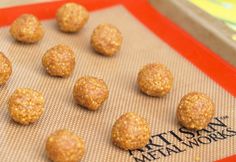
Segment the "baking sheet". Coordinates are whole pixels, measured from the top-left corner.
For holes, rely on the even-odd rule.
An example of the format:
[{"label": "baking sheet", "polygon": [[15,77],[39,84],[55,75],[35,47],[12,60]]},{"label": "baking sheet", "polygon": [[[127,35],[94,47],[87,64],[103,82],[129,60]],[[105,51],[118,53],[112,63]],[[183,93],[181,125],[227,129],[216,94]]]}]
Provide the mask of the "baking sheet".
[{"label": "baking sheet", "polygon": [[[1,109],[0,116],[1,120],[0,129],[1,134],[0,139],[0,159],[3,161],[47,161],[45,150],[45,141],[48,135],[58,129],[66,128],[74,132],[84,138],[86,143],[86,153],[82,161],[93,161],[100,162],[115,161],[124,162],[147,157],[144,161],[154,160],[151,156],[159,147],[150,146],[152,149],[144,149],[143,152],[138,151],[130,152],[121,150],[112,145],[110,137],[111,135],[111,129],[115,119],[125,112],[133,111],[141,115],[147,119],[151,126],[153,137],[151,141],[163,145],[163,150],[170,146],[165,145],[156,135],[167,131],[167,138],[171,141],[171,146],[175,145],[181,150],[186,150],[178,153],[172,151],[169,156],[162,156],[157,150],[155,157],[160,157],[157,161],[213,161],[236,153],[235,145],[236,141],[233,135],[222,140],[213,141],[209,144],[202,144],[198,147],[190,148],[185,146],[175,138],[171,138],[168,132],[172,130],[187,142],[191,139],[185,139],[186,134],[181,134],[178,130],[182,127],[177,124],[175,116],[176,107],[181,97],[190,91],[198,91],[207,93],[215,102],[217,110],[215,122],[219,119],[227,125],[227,128],[216,126],[216,132],[229,128],[236,131],[235,117],[236,99],[220,87],[194,66],[152,33],[134,18],[126,9],[121,6],[116,6],[111,8],[96,11],[91,13],[90,20],[83,30],[76,34],[68,34],[60,32],[57,28],[55,20],[48,20],[42,22],[46,32],[45,36],[42,41],[36,44],[27,45],[16,42],[10,37],[9,28],[5,27],[0,29],[0,37],[1,43],[0,50],[6,54],[8,58],[12,61],[14,70],[10,81],[4,86],[0,88],[0,101]],[[27,126],[22,126],[15,123],[10,119],[7,109],[7,101],[12,92],[19,87],[29,87],[43,92],[46,99],[46,110],[44,115],[37,123]],[[171,93],[167,96],[163,98],[149,97],[139,92],[136,82],[137,74],[140,68],[144,65],[153,62],[159,62],[167,65],[173,73],[175,80],[174,87]],[[110,91],[110,96],[101,109],[95,112],[84,109],[79,106],[74,102],[72,94],[73,86],[77,79],[85,75],[90,75],[105,79]],[[45,51],[49,48],[60,43],[66,44],[72,47],[76,54],[77,63],[73,75],[67,79],[51,77],[45,72],[41,64],[41,59]],[[124,41],[120,52],[114,57],[109,58],[96,54],[90,46],[90,36],[94,28],[99,24],[105,22],[111,23],[118,27],[124,36]],[[196,140],[200,137],[207,142],[202,136],[209,136],[208,132],[201,132],[199,136],[195,135]]]}]

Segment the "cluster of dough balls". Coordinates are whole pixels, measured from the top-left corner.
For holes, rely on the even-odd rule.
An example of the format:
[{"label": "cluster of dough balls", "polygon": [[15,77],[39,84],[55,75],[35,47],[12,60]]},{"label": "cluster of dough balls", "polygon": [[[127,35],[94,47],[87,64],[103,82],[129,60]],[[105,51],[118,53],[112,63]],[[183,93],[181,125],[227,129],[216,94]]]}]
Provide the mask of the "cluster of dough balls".
[{"label": "cluster of dough balls", "polygon": [[1,52],[0,53],[0,86],[5,84],[9,79],[12,73],[12,65],[10,60]]},{"label": "cluster of dough balls", "polygon": [[73,95],[77,103],[82,106],[90,110],[97,110],[104,102],[108,97],[109,93],[109,92],[108,88],[105,82],[101,79],[96,78],[91,76],[85,76],[87,77],[83,77],[79,78],[75,84],[73,92]]},{"label": "cluster of dough balls", "polygon": [[[35,43],[42,39],[44,35],[44,31],[42,26],[38,18],[33,15],[29,14],[23,14],[15,20],[12,24],[10,28],[10,32],[13,38],[18,41],[25,43]],[[86,23],[88,21],[89,15],[89,14],[85,7],[76,3],[66,3],[58,9],[56,16],[57,23],[59,27],[60,30],[64,32],[76,32],[80,30]]]},{"label": "cluster of dough balls", "polygon": [[[176,115],[179,122],[186,128],[196,130],[200,130],[206,127],[209,123],[213,117],[215,113],[215,107],[213,101],[205,94],[197,92],[191,92],[183,97],[180,102],[178,106]],[[161,97],[167,95],[173,87],[173,76],[171,72],[165,65],[157,63],[154,63],[145,65],[139,72],[137,80],[140,90],[144,93],[150,96],[154,96]]]},{"label": "cluster of dough balls", "polygon": [[16,89],[14,93],[10,96],[8,103],[8,107],[9,113],[11,117],[15,122],[25,125],[36,122],[42,115],[44,111],[44,105],[45,101],[43,96],[42,93],[32,89],[24,88],[18,88],[20,89]]},{"label": "cluster of dough balls", "polygon": [[[119,117],[115,122],[112,128],[112,142],[121,149],[128,150],[135,150],[143,147],[148,143],[150,136],[150,126],[144,118],[133,112],[128,112]],[[179,121],[183,126],[189,129],[199,130],[205,128],[214,116],[215,112],[215,106],[211,99],[205,94],[197,92],[193,92],[184,96],[179,103],[176,114]],[[44,111],[44,97],[40,92],[26,88],[20,88],[15,91],[10,98],[8,103],[10,118],[19,123],[25,125],[36,122],[42,115]],[[46,143],[46,149],[49,159],[55,162],[73,162],[82,160],[85,150],[85,145],[83,139],[68,130],[58,130],[49,136]],[[172,90],[174,77],[171,72],[165,65],[158,63],[152,63],[144,66],[138,73],[137,82],[140,90],[147,95],[157,97],[162,97],[168,94]],[[105,82],[101,79],[90,76],[86,76],[78,79],[74,86],[73,93],[74,98],[78,104],[90,110],[98,110],[107,99],[109,95],[109,91]],[[52,76],[67,77],[71,75],[75,67],[75,55],[72,49],[66,45],[59,44],[47,50],[42,59],[42,64],[48,74]],[[95,51],[104,56],[113,56],[120,50],[123,39],[122,35],[118,28],[110,24],[99,24],[93,31],[90,42]],[[66,3],[58,9],[56,16],[57,23],[61,31],[66,32],[76,32],[80,31],[89,19],[89,14],[84,6],[74,3]],[[18,41],[26,43],[35,43],[42,39],[44,35],[44,31],[40,22],[35,16],[28,14],[24,14],[16,19],[11,25],[10,32],[13,38]],[[5,84],[9,78],[12,72],[12,67],[11,63],[5,55],[0,52],[0,85]]]},{"label": "cluster of dough balls", "polygon": [[[114,26],[110,24],[105,24],[105,23],[97,26],[94,30],[91,37],[91,46],[100,54],[107,56],[112,56],[117,53],[120,49],[123,39],[120,31]],[[76,32],[80,31],[87,22],[89,18],[89,14],[86,8],[79,4],[70,2],[72,3],[67,3],[63,5],[57,10],[56,17],[57,23],[61,31],[66,32]],[[36,16],[29,14],[23,14],[14,21],[11,26],[10,31],[12,37],[18,41],[26,43],[33,43],[37,42],[42,39],[44,35],[44,31],[40,22]]]},{"label": "cluster of dough balls", "polygon": [[44,31],[40,22],[36,16],[29,14],[23,14],[15,20],[12,24],[10,28],[10,32],[13,38],[18,41],[25,43],[33,43],[37,42],[42,39],[44,35]]},{"label": "cluster of dough balls", "polygon": [[58,130],[50,135],[47,140],[46,143],[46,148],[47,154],[50,160],[51,160],[54,162],[77,162],[81,160],[85,152],[85,147],[84,140],[75,134],[67,130],[63,129],[64,130]]},{"label": "cluster of dough balls", "polygon": [[65,45],[57,45],[47,50],[42,59],[42,63],[47,72],[52,76],[66,77],[70,76],[74,69],[75,65],[75,55],[73,51],[69,46]]}]

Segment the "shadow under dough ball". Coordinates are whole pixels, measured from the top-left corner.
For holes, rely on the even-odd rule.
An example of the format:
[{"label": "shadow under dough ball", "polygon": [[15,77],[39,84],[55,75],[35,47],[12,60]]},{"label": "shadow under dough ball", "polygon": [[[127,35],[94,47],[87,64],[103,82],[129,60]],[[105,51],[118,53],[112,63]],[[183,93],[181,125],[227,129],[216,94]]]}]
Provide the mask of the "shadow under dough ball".
[{"label": "shadow under dough ball", "polygon": [[115,145],[122,149],[127,150],[133,150],[138,149],[143,147],[148,143],[150,136],[150,127],[145,119],[137,114],[132,112],[128,112],[119,117],[116,121],[112,128],[112,141],[114,144]]},{"label": "shadow under dough ball", "polygon": [[68,77],[71,75],[74,69],[75,65],[75,55],[73,51],[69,46],[65,45],[57,45],[47,50],[42,59],[42,65],[51,76]]},{"label": "shadow under dough ball", "polygon": [[74,98],[78,104],[90,110],[97,110],[105,101],[108,97],[109,95],[109,91],[107,86],[105,82],[101,79],[89,76],[85,76],[87,77],[83,77],[79,78],[75,84],[74,88],[73,93]]},{"label": "shadow under dough ball", "polygon": [[11,117],[15,122],[25,125],[36,122],[42,115],[44,111],[44,105],[45,101],[43,96],[42,93],[39,92],[28,88],[19,88],[15,90],[15,91],[10,97],[8,103],[8,107],[9,113]]},{"label": "shadow under dough ball", "polygon": [[12,65],[10,60],[1,52],[0,53],[0,86],[5,84],[9,79],[12,73]]},{"label": "shadow under dough ball", "polygon": [[75,134],[67,130],[57,130],[57,131],[50,135],[47,140],[46,143],[46,151],[49,158],[51,160],[54,162],[76,162],[81,161],[82,157],[84,156],[85,150],[85,145],[83,139],[78,136]]},{"label": "shadow under dough ball", "polygon": [[58,9],[56,16],[57,23],[59,27],[60,30],[64,32],[77,32],[85,25],[89,18],[89,14],[85,7],[76,3],[66,3]]},{"label": "shadow under dough ball", "polygon": [[114,26],[110,24],[99,24],[94,30],[91,37],[91,45],[95,50],[97,52],[105,56],[112,56],[118,52],[120,50],[123,39],[123,38],[120,31]]},{"label": "shadow under dough ball", "polygon": [[159,97],[161,97],[167,95],[170,91],[173,85],[173,76],[169,69],[164,65],[162,64],[156,63],[152,63],[154,64],[148,64],[146,65],[139,71],[137,80],[138,84],[139,87],[142,92],[150,96]]},{"label": "shadow under dough ball", "polygon": [[206,127],[213,117],[215,113],[215,106],[212,100],[205,94],[197,92],[192,92],[190,93],[189,93],[182,98],[178,106],[176,115],[179,122],[185,127],[189,129],[198,130],[200,130]]},{"label": "shadow under dough ball", "polygon": [[36,16],[29,14],[23,14],[15,20],[12,24],[10,28],[10,32],[13,38],[18,41],[26,43],[33,43],[37,42],[42,39],[44,35],[44,31],[40,22]]}]

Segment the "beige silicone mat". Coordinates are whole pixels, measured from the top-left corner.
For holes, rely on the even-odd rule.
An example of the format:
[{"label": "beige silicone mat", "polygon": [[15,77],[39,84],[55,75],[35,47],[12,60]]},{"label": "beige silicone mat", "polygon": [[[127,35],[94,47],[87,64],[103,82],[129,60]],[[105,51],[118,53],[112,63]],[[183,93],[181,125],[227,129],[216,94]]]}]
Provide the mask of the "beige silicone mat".
[{"label": "beige silicone mat", "polygon": [[[83,30],[76,34],[67,34],[59,32],[54,20],[43,21],[43,25],[46,30],[46,34],[42,41],[37,44],[27,45],[18,43],[13,40],[8,32],[9,28],[5,27],[0,29],[0,39],[1,43],[0,50],[4,52],[13,62],[14,72],[8,84],[0,88],[0,102],[1,106],[0,117],[0,161],[9,162],[37,162],[48,161],[44,150],[46,137],[52,132],[61,128],[66,128],[74,132],[84,138],[86,142],[86,154],[82,161],[87,162],[122,162],[135,161],[134,157],[139,158],[143,155],[144,161],[152,160],[151,155],[155,158],[160,157],[157,161],[170,161],[183,162],[198,161],[207,162],[222,158],[236,153],[236,139],[232,130],[236,130],[236,102],[235,98],[220,87],[199,70],[151,32],[133,17],[122,5],[106,9],[92,12],[89,22]],[[219,139],[215,142],[211,139],[211,144],[200,144],[200,146],[192,149],[186,147],[169,133],[165,136],[172,144],[166,146],[158,136],[152,138],[153,143],[163,145],[163,147],[154,146],[154,145],[147,147],[151,150],[144,149],[142,154],[136,150],[131,157],[128,151],[123,151],[112,145],[110,138],[111,129],[115,119],[125,112],[133,111],[141,115],[147,119],[151,126],[152,130],[152,135],[155,135],[173,130],[177,134],[186,142],[194,139],[186,139],[192,135],[180,133],[178,130],[181,126],[177,124],[175,116],[176,107],[181,97],[190,91],[198,91],[207,93],[214,100],[217,107],[217,117],[222,117],[226,116],[225,119],[219,119],[227,125],[227,127],[217,126],[213,126],[216,130],[210,133],[205,132],[201,132],[199,137],[195,132],[195,138],[203,143],[209,143],[209,134],[216,134],[220,132],[221,140]],[[15,123],[9,118],[7,108],[7,99],[17,87],[29,87],[43,92],[46,98],[46,111],[42,118],[36,123],[29,126],[22,126]],[[160,62],[167,65],[171,70],[175,78],[174,88],[170,94],[163,98],[149,97],[139,92],[136,83],[137,74],[141,66],[153,62]],[[88,111],[75,104],[72,95],[73,86],[76,80],[82,75],[92,75],[104,79],[108,84],[110,91],[109,99],[105,103],[98,111]],[[51,77],[43,70],[41,63],[41,57],[47,49],[59,43],[67,44],[71,46],[76,53],[76,68],[72,76],[66,79]],[[89,43],[91,33],[95,26],[103,22],[107,22],[116,25],[121,31],[124,37],[123,45],[119,54],[114,57],[109,58],[98,55],[91,48]],[[187,149],[183,152],[173,151],[173,144],[182,149]],[[162,149],[166,157],[158,152],[157,149]],[[167,156],[167,149],[171,155]],[[172,148],[172,151],[166,147]],[[216,123],[217,119],[212,122]]]}]

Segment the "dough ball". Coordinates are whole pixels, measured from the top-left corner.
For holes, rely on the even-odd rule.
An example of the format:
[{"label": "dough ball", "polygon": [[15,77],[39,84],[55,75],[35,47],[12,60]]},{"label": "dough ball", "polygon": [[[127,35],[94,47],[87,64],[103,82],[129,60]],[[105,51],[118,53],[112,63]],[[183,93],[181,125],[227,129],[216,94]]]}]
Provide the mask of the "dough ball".
[{"label": "dough ball", "polygon": [[9,79],[12,73],[12,65],[9,59],[1,52],[0,53],[0,86],[5,84]]},{"label": "dough ball", "polygon": [[44,111],[44,103],[45,103],[43,95],[39,92],[28,88],[19,88],[15,90],[15,91],[11,96],[9,99],[8,105],[9,107],[9,111],[11,118],[16,122],[25,125],[36,122],[42,115]]},{"label": "dough ball", "polygon": [[114,144],[122,149],[127,150],[133,150],[138,149],[143,147],[148,143],[150,136],[150,127],[145,119],[137,114],[132,112],[129,112],[124,114],[118,118],[113,126],[112,131],[112,141]]},{"label": "dough ball", "polygon": [[206,127],[213,117],[215,113],[215,106],[212,100],[205,94],[197,92],[193,92],[189,93],[182,98],[178,106],[177,111],[177,118],[181,124],[185,127],[189,129],[198,130],[200,130]]},{"label": "dough ball", "polygon": [[150,64],[146,65],[139,71],[137,80],[138,84],[139,87],[142,92],[150,96],[161,97],[167,95],[170,91],[173,85],[173,76],[169,69],[164,65],[163,64],[153,63],[154,64]]},{"label": "dough ball", "polygon": [[104,102],[108,97],[109,93],[108,87],[107,86],[105,82],[101,79],[89,76],[85,76],[87,77],[82,77],[78,79],[74,87],[73,95],[78,104],[90,110],[97,110]]},{"label": "dough ball", "polygon": [[82,157],[84,156],[85,150],[85,145],[83,139],[78,136],[75,134],[67,130],[58,130],[49,136],[46,142],[46,151],[49,158],[51,160],[54,162],[76,162],[81,161]]},{"label": "dough ball", "polygon": [[26,43],[33,43],[37,42],[42,39],[44,35],[44,31],[40,22],[36,16],[29,14],[23,14],[15,20],[12,24],[10,28],[10,32],[13,38],[18,41]]},{"label": "dough ball", "polygon": [[58,9],[56,16],[57,23],[61,31],[66,32],[77,32],[85,25],[88,20],[89,16],[89,14],[85,7],[76,3],[66,3]]},{"label": "dough ball", "polygon": [[120,31],[114,26],[110,24],[99,24],[94,30],[91,37],[91,44],[94,49],[99,53],[105,56],[111,56],[118,52],[120,49],[122,42],[123,39]]},{"label": "dough ball", "polygon": [[71,48],[69,46],[63,45],[58,45],[49,49],[44,55],[42,59],[42,63],[47,72],[52,76],[67,77],[69,77],[72,73],[74,69],[75,65],[75,55]]}]

